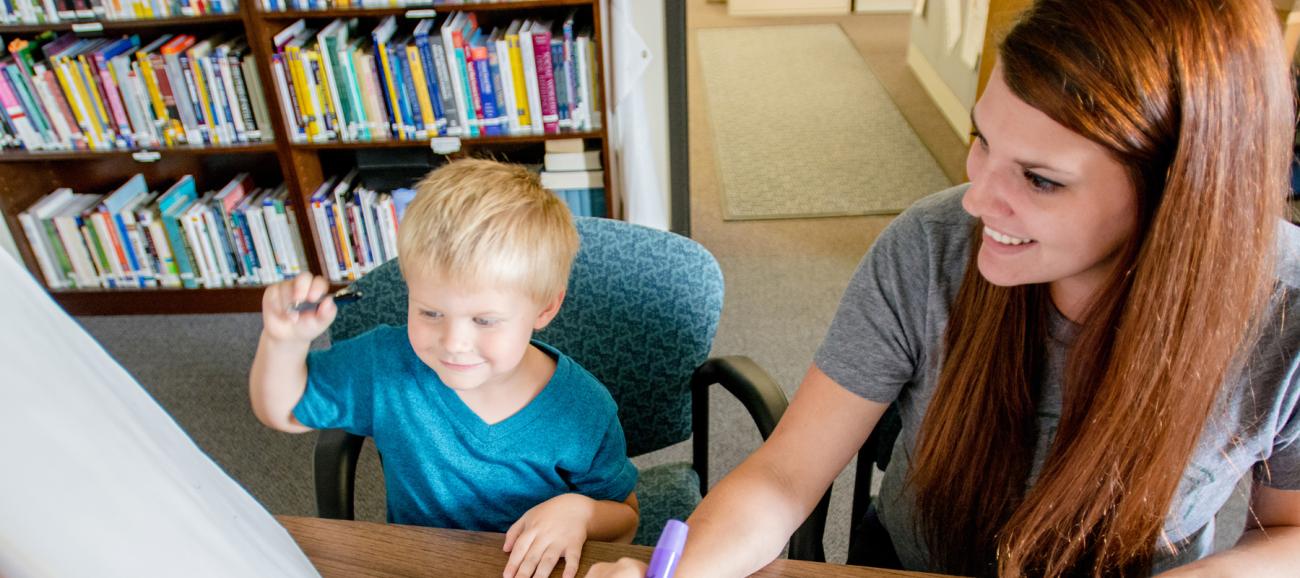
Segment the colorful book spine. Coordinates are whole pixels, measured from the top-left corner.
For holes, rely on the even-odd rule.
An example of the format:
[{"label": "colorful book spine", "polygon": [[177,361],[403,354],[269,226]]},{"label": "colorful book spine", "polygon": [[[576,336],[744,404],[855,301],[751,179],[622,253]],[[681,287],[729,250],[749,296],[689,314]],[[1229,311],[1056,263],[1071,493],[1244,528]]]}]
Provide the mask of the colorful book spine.
[{"label": "colorful book spine", "polygon": [[433,82],[431,72],[427,74],[423,59],[418,47],[414,44],[406,45],[407,61],[410,67],[417,102],[425,134],[416,136],[422,139],[439,135],[439,117],[441,117],[441,109],[437,94],[436,86]]},{"label": "colorful book spine", "polygon": [[473,50],[473,62],[478,88],[478,95],[482,113],[482,119],[479,124],[483,135],[496,136],[506,133],[500,122],[501,118],[499,112],[496,91],[493,85],[488,50],[483,46],[475,46]]},{"label": "colorful book spine", "polygon": [[506,36],[508,52],[514,89],[515,106],[520,127],[522,129],[531,127],[531,114],[519,35],[515,32]]},{"label": "colorful book spine", "polygon": [[534,29],[532,35],[536,73],[539,95],[542,126],[545,134],[555,134],[559,132],[557,100],[553,66],[550,47],[551,41],[551,33],[548,27],[543,25]]}]

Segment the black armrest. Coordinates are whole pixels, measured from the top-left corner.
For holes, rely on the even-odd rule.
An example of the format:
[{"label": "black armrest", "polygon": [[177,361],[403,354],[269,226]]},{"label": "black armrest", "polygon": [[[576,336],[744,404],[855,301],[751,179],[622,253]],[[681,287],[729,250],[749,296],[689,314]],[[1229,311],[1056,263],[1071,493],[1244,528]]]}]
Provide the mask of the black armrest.
[{"label": "black armrest", "polygon": [[365,437],[352,434],[342,430],[321,430],[318,434],[314,457],[314,476],[318,516],[322,518],[354,520],[354,506],[355,474],[360,452],[365,441]]},{"label": "black armrest", "polygon": [[717,384],[735,396],[749,413],[764,440],[771,436],[789,404],[780,385],[749,357],[741,356],[713,357],[699,365],[690,379],[690,424],[694,438],[693,446],[695,471],[699,474],[699,494],[704,495],[708,490],[708,388]]},{"label": "black armrest", "polygon": [[693,467],[699,475],[701,495],[706,495],[708,487],[708,444],[709,388],[716,384],[721,385],[742,403],[753,419],[763,440],[769,437],[788,406],[788,401],[783,391],[767,372],[746,356],[728,356],[709,359],[694,371],[691,381],[692,401]]},{"label": "black armrest", "polygon": [[[782,389],[769,374],[745,355],[709,359],[695,371],[692,380],[693,465],[700,479],[701,495],[707,494],[708,484],[708,389],[715,384],[721,385],[741,402],[754,420],[763,439],[768,440],[788,406],[788,400]],[[791,559],[824,561],[821,537],[824,529],[830,494],[829,490],[815,511],[791,537],[788,554]]]}]

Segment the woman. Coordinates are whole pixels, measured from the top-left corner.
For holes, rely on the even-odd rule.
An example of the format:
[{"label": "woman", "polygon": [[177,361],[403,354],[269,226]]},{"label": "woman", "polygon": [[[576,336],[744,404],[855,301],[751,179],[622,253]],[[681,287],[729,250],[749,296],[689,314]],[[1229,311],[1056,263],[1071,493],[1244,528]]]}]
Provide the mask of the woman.
[{"label": "woman", "polygon": [[[1266,0],[1040,0],[1006,38],[988,87],[973,111],[974,141],[966,164],[970,183],[925,199],[895,220],[863,259],[811,368],[774,436],[715,487],[689,520],[691,535],[677,578],[743,576],[771,561],[870,432],[889,403],[897,403],[904,425],[876,507],[906,568],[969,575],[1293,575],[1300,566],[1300,273],[1300,230],[1281,221],[1294,119],[1278,24]],[[1213,555],[1214,517],[1240,478],[1253,472],[1256,482],[1247,532],[1232,550]],[[594,568],[589,576],[639,576],[644,566],[627,560]]]}]

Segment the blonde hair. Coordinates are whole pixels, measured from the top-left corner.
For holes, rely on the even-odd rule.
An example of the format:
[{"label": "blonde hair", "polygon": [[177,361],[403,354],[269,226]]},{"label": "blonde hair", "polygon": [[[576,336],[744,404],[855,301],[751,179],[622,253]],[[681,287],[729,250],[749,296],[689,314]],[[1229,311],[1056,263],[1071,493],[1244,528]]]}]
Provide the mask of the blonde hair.
[{"label": "blonde hair", "polygon": [[549,302],[564,292],[579,240],[570,213],[556,196],[541,186],[539,177],[522,166],[481,159],[468,159],[451,162],[429,173],[416,187],[416,197],[406,208],[399,230],[398,241],[400,266],[408,278],[413,274],[440,274],[451,282],[481,286],[486,284],[503,285],[523,291],[538,304]]}]

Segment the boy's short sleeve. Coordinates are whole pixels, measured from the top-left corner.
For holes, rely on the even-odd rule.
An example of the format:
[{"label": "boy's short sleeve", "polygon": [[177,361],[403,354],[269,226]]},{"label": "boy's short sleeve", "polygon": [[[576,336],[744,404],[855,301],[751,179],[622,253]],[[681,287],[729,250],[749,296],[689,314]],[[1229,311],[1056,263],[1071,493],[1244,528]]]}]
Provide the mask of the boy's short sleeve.
[{"label": "boy's short sleeve", "polygon": [[358,435],[373,436],[374,383],[377,377],[375,361],[377,354],[384,349],[382,327],[334,345],[328,349],[311,351],[307,357],[308,381],[303,396],[294,409],[293,414],[302,424],[315,429],[341,429]]},{"label": "boy's short sleeve", "polygon": [[634,489],[638,478],[638,470],[627,456],[625,435],[616,414],[609,421],[590,466],[586,471],[573,473],[570,480],[575,492],[597,500],[624,501]]}]

